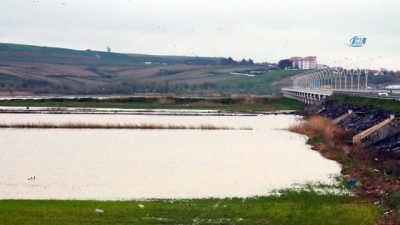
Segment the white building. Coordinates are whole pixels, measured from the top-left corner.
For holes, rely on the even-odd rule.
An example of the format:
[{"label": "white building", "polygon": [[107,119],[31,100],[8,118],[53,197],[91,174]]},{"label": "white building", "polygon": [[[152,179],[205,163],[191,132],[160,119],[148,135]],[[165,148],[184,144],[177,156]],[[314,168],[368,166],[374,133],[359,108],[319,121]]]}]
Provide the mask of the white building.
[{"label": "white building", "polygon": [[295,69],[316,69],[317,67],[317,61],[316,56],[308,56],[303,58],[301,57],[291,57],[290,60],[292,63],[292,68]]}]

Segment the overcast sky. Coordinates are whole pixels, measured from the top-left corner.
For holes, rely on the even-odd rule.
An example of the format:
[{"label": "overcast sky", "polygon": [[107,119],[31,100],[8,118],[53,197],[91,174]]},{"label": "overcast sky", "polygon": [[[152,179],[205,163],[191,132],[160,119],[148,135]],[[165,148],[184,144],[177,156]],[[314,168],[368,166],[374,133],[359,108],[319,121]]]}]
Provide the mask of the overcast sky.
[{"label": "overcast sky", "polygon": [[[274,62],[294,56],[303,56],[316,55],[319,63],[332,66],[337,65],[359,67],[364,66],[400,70],[400,0],[251,0],[1,0],[0,15],[0,42],[71,48],[84,50],[89,49],[106,51],[107,45],[114,52],[173,55],[224,57],[230,56],[236,60],[252,58],[255,62]],[[357,48],[347,46],[347,42],[355,35],[364,35],[368,38],[365,46]]]}]

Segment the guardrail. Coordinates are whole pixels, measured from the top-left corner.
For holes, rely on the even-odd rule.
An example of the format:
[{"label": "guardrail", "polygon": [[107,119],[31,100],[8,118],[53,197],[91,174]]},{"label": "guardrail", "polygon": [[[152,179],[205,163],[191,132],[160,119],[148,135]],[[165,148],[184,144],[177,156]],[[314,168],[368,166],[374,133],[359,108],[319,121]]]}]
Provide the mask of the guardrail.
[{"label": "guardrail", "polygon": [[[369,71],[365,69],[364,70],[358,69],[330,68],[325,68],[308,71],[292,77],[293,83],[292,87],[288,87],[282,88],[282,92],[288,97],[292,96],[297,99],[301,98],[307,100],[301,100],[311,105],[308,100],[310,97],[311,102],[315,102],[315,96],[328,96],[333,94],[337,94],[384,99],[391,99],[400,100],[400,91],[380,89],[371,89],[368,85],[368,77]],[[305,93],[304,97],[301,93]]]}]

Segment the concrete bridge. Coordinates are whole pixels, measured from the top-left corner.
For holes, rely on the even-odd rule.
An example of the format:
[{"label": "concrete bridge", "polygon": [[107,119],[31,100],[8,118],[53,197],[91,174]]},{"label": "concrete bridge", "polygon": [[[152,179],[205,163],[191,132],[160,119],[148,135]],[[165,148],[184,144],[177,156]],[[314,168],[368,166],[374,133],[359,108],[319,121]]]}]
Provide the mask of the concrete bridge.
[{"label": "concrete bridge", "polygon": [[[368,70],[349,70],[329,68],[309,71],[298,75],[292,78],[293,82],[292,87],[282,88],[283,96],[304,102],[307,104],[313,104],[324,99],[328,96],[335,94],[369,97],[400,100],[400,92],[385,90],[377,90],[368,87]],[[376,123],[369,127],[354,134],[352,140],[354,145],[360,145],[367,147],[387,138],[400,134],[400,120],[391,114],[389,117]],[[357,112],[350,108],[346,113],[336,118],[332,118],[335,123],[340,123],[346,120],[352,120],[357,121],[361,118],[366,117],[365,112]],[[323,108],[316,109],[315,113],[322,113],[327,110],[324,106]],[[338,109],[329,109],[335,111],[341,111]],[[367,117],[368,118],[373,118],[373,116]]]},{"label": "concrete bridge", "polygon": [[313,104],[333,94],[333,90],[320,90],[304,89],[286,88],[282,88],[281,92],[282,92],[284,96],[290,98],[303,102],[307,104]]},{"label": "concrete bridge", "polygon": [[367,70],[334,68],[327,68],[323,69],[312,70],[292,77],[293,83],[292,87],[281,88],[282,94],[286,97],[298,100],[308,104],[313,104],[333,94],[342,94],[356,96],[370,97],[392,99],[400,99],[400,92],[395,92],[387,90],[379,90],[368,86],[368,81],[369,71]]}]

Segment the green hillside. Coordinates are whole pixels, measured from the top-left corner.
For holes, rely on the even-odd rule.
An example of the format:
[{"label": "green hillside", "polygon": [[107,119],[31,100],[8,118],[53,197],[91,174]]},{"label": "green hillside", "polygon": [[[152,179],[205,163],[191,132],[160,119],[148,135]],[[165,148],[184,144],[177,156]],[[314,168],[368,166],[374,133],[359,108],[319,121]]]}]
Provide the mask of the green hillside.
[{"label": "green hillside", "polygon": [[270,94],[277,93],[280,87],[292,84],[289,77],[305,71],[297,70],[277,71],[268,69],[265,65],[255,64],[249,61],[241,62],[230,61],[226,58],[181,56],[164,56],[137,54],[126,54],[88,50],[75,50],[71,49],[0,43],[0,94],[4,95],[17,94],[123,94],[150,93],[168,93],[208,95],[247,94]]}]

